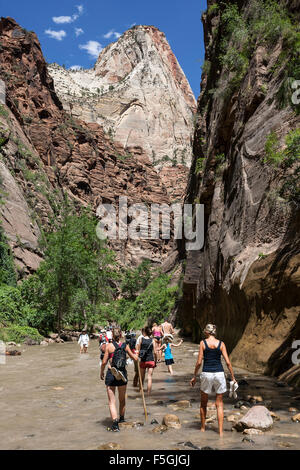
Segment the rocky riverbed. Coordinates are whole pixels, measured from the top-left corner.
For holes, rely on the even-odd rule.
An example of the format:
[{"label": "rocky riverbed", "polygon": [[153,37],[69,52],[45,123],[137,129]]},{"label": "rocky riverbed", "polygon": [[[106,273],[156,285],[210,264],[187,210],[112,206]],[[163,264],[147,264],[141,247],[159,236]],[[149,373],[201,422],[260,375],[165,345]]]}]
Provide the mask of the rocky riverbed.
[{"label": "rocky riverbed", "polygon": [[[6,357],[6,364],[0,364],[0,395],[1,403],[0,426],[0,449],[99,449],[112,448],[128,450],[137,449],[190,449],[212,448],[217,449],[300,449],[300,423],[295,417],[300,411],[299,392],[273,378],[251,374],[241,370],[235,371],[240,384],[236,401],[225,394],[225,410],[224,435],[222,439],[218,437],[214,397],[210,397],[207,420],[207,432],[200,433],[199,405],[200,401],[199,381],[194,389],[190,389],[189,382],[196,359],[197,345],[187,342],[174,351],[175,361],[175,374],[172,378],[167,372],[164,363],[159,364],[154,373],[152,397],[147,397],[148,421],[144,421],[142,401],[138,390],[132,387],[133,365],[129,365],[129,380],[126,417],[127,423],[123,425],[120,434],[106,431],[110,423],[105,384],[99,380],[99,357],[97,341],[92,341],[88,355],[79,355],[77,343],[53,344],[46,346],[25,346],[21,348],[22,355],[17,357]],[[270,412],[273,422],[271,428],[265,432],[244,430],[244,432],[235,430],[235,424],[245,416],[253,406],[265,406]]]}]

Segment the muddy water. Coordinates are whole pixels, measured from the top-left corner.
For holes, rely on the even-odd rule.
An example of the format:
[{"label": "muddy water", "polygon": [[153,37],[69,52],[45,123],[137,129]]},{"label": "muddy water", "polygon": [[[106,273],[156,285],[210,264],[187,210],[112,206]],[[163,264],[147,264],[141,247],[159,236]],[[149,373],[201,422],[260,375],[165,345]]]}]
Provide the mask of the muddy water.
[{"label": "muddy water", "polygon": [[[250,436],[253,442],[242,442],[244,435],[231,430],[232,425],[225,420],[225,430],[223,440],[218,437],[216,420],[207,425],[206,433],[199,432],[199,382],[193,390],[188,384],[196,358],[193,354],[197,349],[196,345],[187,342],[180,348],[174,349],[175,365],[175,374],[172,378],[167,374],[164,363],[160,364],[154,372],[153,392],[151,397],[146,398],[149,415],[148,423],[138,428],[124,429],[119,433],[108,432],[107,428],[110,424],[105,385],[99,378],[99,360],[98,345],[96,341],[92,341],[88,355],[79,355],[77,343],[54,344],[47,347],[23,347],[22,357],[7,357],[6,364],[0,366],[0,449],[93,449],[108,442],[116,442],[124,449],[191,449],[183,444],[189,442],[198,447],[208,446],[219,449],[300,449],[300,423],[293,423],[288,408],[292,406],[300,408],[300,402],[292,398],[297,394],[288,387],[277,387],[275,379],[247,374],[240,370],[236,378],[246,378],[248,385],[239,388],[239,399],[249,394],[260,395],[266,400],[271,400],[273,409],[280,417],[280,421],[274,423],[273,429],[262,436]],[[128,367],[129,379],[126,420],[144,423],[142,402],[138,391],[132,387],[133,365]],[[163,416],[167,413],[176,413],[182,424],[181,430],[169,430],[162,435],[151,432],[156,425],[150,423],[154,418],[161,424]],[[225,416],[241,410],[234,408],[236,401],[225,397]],[[173,411],[174,400],[192,400],[190,408]],[[214,404],[211,396],[210,405]],[[211,410],[210,415],[216,414]]]}]

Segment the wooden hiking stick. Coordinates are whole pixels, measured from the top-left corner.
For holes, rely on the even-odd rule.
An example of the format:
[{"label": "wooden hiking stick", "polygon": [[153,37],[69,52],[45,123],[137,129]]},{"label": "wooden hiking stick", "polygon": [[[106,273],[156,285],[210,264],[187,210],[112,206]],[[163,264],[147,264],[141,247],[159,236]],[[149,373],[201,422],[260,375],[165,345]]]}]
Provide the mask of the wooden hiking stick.
[{"label": "wooden hiking stick", "polygon": [[138,359],[137,363],[138,367],[139,379],[140,386],[140,390],[142,397],[144,410],[145,416],[145,421],[147,421],[147,417],[148,418],[146,406],[144,393],[142,381],[141,377],[140,364]]}]

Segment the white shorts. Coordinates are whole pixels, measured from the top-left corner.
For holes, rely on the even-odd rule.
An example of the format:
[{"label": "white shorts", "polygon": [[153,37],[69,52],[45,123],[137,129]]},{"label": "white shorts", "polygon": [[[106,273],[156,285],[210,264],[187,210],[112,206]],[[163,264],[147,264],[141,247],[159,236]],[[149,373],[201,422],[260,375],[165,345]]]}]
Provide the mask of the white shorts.
[{"label": "white shorts", "polygon": [[201,382],[200,388],[204,393],[208,394],[212,393],[213,388],[216,394],[222,394],[226,392],[227,390],[226,381],[224,372],[202,372],[200,375],[200,384]]}]

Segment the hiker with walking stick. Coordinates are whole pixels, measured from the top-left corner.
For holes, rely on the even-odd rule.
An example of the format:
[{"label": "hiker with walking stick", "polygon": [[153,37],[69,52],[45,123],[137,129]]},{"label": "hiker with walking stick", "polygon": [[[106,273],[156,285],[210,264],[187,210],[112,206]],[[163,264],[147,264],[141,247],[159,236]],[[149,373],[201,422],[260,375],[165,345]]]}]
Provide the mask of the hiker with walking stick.
[{"label": "hiker with walking stick", "polygon": [[149,327],[144,327],[144,335],[139,343],[137,344],[136,349],[140,359],[140,364],[139,364],[141,372],[142,386],[144,382],[146,370],[148,370],[147,385],[147,391],[149,396],[152,388],[152,380],[154,368],[156,367],[156,344],[155,340],[151,337],[152,333],[152,329]]},{"label": "hiker with walking stick", "polygon": [[[101,380],[104,380],[104,373],[106,365],[108,364],[108,370],[105,379],[105,384],[107,388],[107,392],[110,412],[112,420],[112,427],[108,429],[114,432],[119,432],[119,423],[125,422],[126,389],[127,385],[126,354],[135,361],[138,361],[138,356],[132,353],[128,344],[121,342],[122,334],[120,328],[114,328],[112,331],[112,342],[106,345],[105,352],[101,367],[100,374]],[[119,405],[119,410],[120,418],[118,418],[115,393],[117,388],[118,389]]]}]

